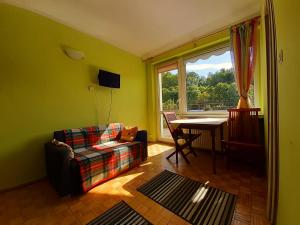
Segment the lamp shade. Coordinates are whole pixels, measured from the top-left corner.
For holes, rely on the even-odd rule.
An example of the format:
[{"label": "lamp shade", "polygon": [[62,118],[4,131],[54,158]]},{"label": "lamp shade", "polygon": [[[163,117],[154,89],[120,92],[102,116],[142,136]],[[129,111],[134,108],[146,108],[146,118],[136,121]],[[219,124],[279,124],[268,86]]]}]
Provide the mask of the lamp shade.
[{"label": "lamp shade", "polygon": [[70,58],[76,60],[83,60],[85,58],[85,54],[82,52],[71,48],[65,47],[64,50],[65,54]]}]

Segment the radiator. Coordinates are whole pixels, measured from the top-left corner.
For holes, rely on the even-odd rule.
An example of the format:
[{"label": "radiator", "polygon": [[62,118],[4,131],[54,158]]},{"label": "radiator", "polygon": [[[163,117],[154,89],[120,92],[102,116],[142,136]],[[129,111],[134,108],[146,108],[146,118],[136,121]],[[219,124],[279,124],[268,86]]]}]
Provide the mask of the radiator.
[{"label": "radiator", "polygon": [[[201,136],[195,140],[193,142],[193,147],[206,150],[211,150],[212,146],[212,143],[210,131],[204,130],[200,130],[194,129],[191,131],[193,134],[197,134],[201,133]],[[215,135],[215,140],[216,140],[215,144],[216,150],[220,151],[221,149],[221,142],[220,131],[221,130],[217,129]],[[227,125],[224,125],[223,128],[223,136],[226,140],[228,135],[228,130]]]}]

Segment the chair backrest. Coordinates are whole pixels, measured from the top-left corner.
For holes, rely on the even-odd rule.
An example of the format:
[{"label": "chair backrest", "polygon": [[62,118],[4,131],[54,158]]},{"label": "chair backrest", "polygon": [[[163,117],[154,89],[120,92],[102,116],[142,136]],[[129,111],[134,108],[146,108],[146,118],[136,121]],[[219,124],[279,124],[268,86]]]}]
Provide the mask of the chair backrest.
[{"label": "chair backrest", "polygon": [[244,143],[248,143],[259,144],[260,139],[259,134],[259,122],[258,113],[260,110],[260,108],[251,108],[247,109],[228,109],[229,114],[228,123],[228,137],[229,141],[235,141]]},{"label": "chair backrest", "polygon": [[176,112],[164,112],[162,113],[165,119],[170,132],[173,138],[176,136],[174,136],[176,131],[175,132],[176,128],[175,130],[174,128],[170,122],[176,120],[177,120]]}]

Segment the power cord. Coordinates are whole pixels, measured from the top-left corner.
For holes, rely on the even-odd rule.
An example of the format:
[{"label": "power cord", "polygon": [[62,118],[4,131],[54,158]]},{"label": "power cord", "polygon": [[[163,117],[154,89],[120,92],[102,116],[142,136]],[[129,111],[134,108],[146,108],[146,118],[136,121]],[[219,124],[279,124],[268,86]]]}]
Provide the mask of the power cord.
[{"label": "power cord", "polygon": [[112,88],[109,89],[111,89],[110,92],[110,104],[108,117],[107,121],[107,125],[109,125],[110,118],[112,105]]}]

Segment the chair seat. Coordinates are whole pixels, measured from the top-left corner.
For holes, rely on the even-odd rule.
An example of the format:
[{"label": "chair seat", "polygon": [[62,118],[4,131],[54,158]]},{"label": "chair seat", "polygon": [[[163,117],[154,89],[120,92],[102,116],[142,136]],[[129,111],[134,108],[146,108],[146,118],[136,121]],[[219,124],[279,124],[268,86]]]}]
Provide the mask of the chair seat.
[{"label": "chair seat", "polygon": [[178,136],[178,139],[180,139],[193,140],[199,137],[200,136],[202,135],[200,134],[193,134],[183,133],[183,134]]},{"label": "chair seat", "polygon": [[200,136],[202,135],[200,134],[190,134],[184,133],[180,135],[178,135],[176,140],[177,144],[181,146],[187,143],[187,142],[191,142]]},{"label": "chair seat", "polygon": [[[175,143],[175,151],[168,156],[167,155],[167,159],[168,159],[174,155],[176,156],[176,164],[178,164],[178,153],[180,153],[186,162],[189,163],[189,161],[186,157],[189,153],[193,153],[195,157],[197,156],[192,147],[192,143],[195,139],[201,135],[202,134],[198,134],[184,133],[182,128],[175,128],[169,123],[172,121],[177,119],[176,117],[176,113],[174,112],[163,112],[163,115],[165,119],[170,132]],[[183,151],[187,146],[191,150],[187,153],[184,153]]]}]

